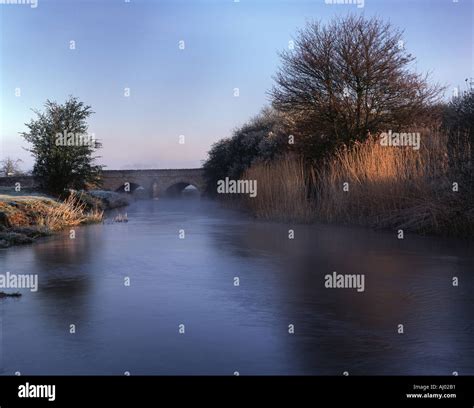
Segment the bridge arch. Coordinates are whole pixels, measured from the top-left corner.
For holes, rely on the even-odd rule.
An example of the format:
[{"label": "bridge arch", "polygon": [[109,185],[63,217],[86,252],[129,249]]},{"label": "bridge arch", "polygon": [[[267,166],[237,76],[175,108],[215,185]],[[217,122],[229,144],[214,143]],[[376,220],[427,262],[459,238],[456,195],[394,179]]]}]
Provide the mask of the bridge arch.
[{"label": "bridge arch", "polygon": [[182,178],[156,179],[152,181],[151,188],[150,187],[152,197],[176,197],[181,195],[185,190],[191,186],[196,189],[196,194],[201,195],[204,190],[203,184],[198,180],[191,178],[184,177]]},{"label": "bridge arch", "polygon": [[126,193],[131,193],[129,194],[136,192],[134,191],[138,189],[145,188],[138,183],[126,181],[127,182],[122,183],[119,187],[114,190],[115,192]]},{"label": "bridge arch", "polygon": [[195,183],[191,181],[179,180],[181,181],[171,182],[163,187],[165,195],[169,197],[175,197],[180,196],[190,187],[194,187],[196,194],[202,195],[202,187],[199,186],[199,183]]}]

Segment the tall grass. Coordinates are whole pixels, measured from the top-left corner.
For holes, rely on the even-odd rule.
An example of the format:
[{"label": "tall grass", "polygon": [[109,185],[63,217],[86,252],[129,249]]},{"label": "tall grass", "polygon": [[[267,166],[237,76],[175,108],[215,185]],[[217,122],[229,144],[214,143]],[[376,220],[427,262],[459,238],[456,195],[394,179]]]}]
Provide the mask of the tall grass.
[{"label": "tall grass", "polygon": [[[421,134],[421,145],[419,150],[415,150],[410,147],[383,147],[375,137],[351,147],[340,149],[327,163],[319,168],[316,178],[317,213],[320,218],[326,220],[338,220],[355,223],[369,224],[375,227],[396,227],[417,232],[466,234],[474,232],[474,218],[472,198],[472,187],[460,171],[462,166],[467,165],[472,166],[467,157],[471,148],[466,142],[461,142],[450,148],[446,134],[436,132]],[[459,183],[459,191],[453,191],[454,182]]]},{"label": "tall grass", "polygon": [[425,198],[432,193],[433,187],[429,181],[438,179],[444,173],[442,169],[446,166],[446,157],[442,154],[440,149],[430,150],[423,145],[418,152],[409,147],[391,147],[383,146],[375,139],[369,139],[365,142],[356,144],[350,149],[345,147],[336,152],[335,156],[329,160],[318,170],[316,187],[318,199],[318,212],[324,219],[349,219],[353,221],[356,216],[360,221],[368,217],[383,217],[395,210],[403,208],[413,202],[416,198],[420,199]]},{"label": "tall grass", "polygon": [[29,220],[29,224],[40,227],[44,227],[51,231],[57,231],[66,228],[88,223],[101,222],[103,215],[103,211],[97,210],[86,211],[86,203],[82,201],[76,196],[71,193],[64,201],[58,202],[53,200],[35,199],[30,199],[23,202],[23,212]]},{"label": "tall grass", "polygon": [[302,222],[307,222],[312,220],[315,215],[313,203],[309,196],[313,173],[305,170],[302,160],[291,156],[287,156],[268,163],[258,163],[249,168],[244,174],[243,179],[252,180],[257,180],[257,194],[255,198],[249,197],[245,198],[246,207],[259,218],[284,221],[295,220]]},{"label": "tall grass", "polygon": [[[471,147],[464,137],[450,144],[447,135],[437,132],[422,132],[420,150],[415,150],[411,147],[390,147],[381,145],[379,139],[371,138],[362,143],[340,149],[329,159],[312,171],[300,160],[289,156],[271,163],[253,165],[242,178],[258,180],[258,193],[256,198],[246,198],[245,203],[257,217],[280,220],[309,221],[314,219],[362,224],[383,228],[396,228],[423,233],[438,233],[458,235],[474,235],[474,201],[472,179],[472,163],[469,156]],[[458,183],[460,191],[453,191],[454,183]]]}]

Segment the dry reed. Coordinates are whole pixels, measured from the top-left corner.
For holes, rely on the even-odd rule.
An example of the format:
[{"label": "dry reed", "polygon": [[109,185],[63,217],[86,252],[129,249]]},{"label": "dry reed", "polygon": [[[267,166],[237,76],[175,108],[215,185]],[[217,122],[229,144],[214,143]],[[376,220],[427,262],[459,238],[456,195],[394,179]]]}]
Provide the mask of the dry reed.
[{"label": "dry reed", "polygon": [[[314,219],[362,224],[380,228],[398,228],[421,233],[436,233],[474,236],[474,207],[472,179],[472,163],[469,157],[471,148],[467,142],[455,142],[454,147],[449,145],[447,136],[438,132],[426,132],[421,134],[421,143],[419,151],[409,147],[390,147],[381,145],[378,138],[370,138],[362,143],[357,143],[350,148],[343,147],[315,170],[309,170],[300,159],[289,156],[266,164],[260,163],[252,166],[244,175],[243,179],[256,179],[258,183],[257,197],[244,199],[247,208],[258,217],[275,220],[310,221]],[[459,191],[453,190],[454,182],[459,183]]]},{"label": "dry reed", "polygon": [[103,215],[103,211],[97,210],[86,212],[86,203],[82,202],[75,195],[71,194],[62,202],[56,202],[51,200],[49,203],[39,200],[34,200],[28,201],[25,205],[25,209],[28,214],[32,214],[32,224],[41,227],[45,227],[52,231],[57,231],[65,228],[88,223],[101,222]]},{"label": "dry reed", "polygon": [[[416,232],[445,233],[464,233],[474,227],[474,216],[467,186],[461,186],[465,191],[453,191],[453,181],[461,181],[450,163],[448,152],[448,141],[446,135],[438,133],[421,134],[421,145],[419,150],[415,150],[411,147],[392,147],[382,146],[377,138],[371,138],[364,142],[354,145],[351,149],[343,148],[316,173],[317,213],[322,220],[336,220],[371,225],[375,227],[396,227]],[[471,148],[466,145],[458,145],[455,154],[459,158],[467,155]],[[464,157],[465,163],[469,161]]]},{"label": "dry reed", "polygon": [[314,207],[309,197],[312,172],[305,171],[305,168],[301,160],[291,156],[287,156],[269,163],[259,163],[254,165],[245,172],[243,179],[252,180],[257,180],[257,193],[256,197],[246,197],[245,203],[252,213],[260,218],[273,220],[309,222],[314,218]]}]

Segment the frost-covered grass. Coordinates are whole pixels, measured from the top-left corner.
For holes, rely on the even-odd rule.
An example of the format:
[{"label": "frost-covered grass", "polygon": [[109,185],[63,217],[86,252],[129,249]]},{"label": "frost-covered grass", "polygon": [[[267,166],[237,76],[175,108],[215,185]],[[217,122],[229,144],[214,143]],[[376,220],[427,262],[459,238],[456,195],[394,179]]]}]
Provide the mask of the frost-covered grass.
[{"label": "frost-covered grass", "polygon": [[69,195],[67,199],[63,201],[56,200],[50,197],[34,195],[8,195],[2,194],[0,197],[0,247],[8,247],[12,245],[24,244],[33,242],[35,238],[47,235],[65,228],[89,223],[100,222],[103,216],[103,211],[97,208],[92,209],[88,209],[86,203],[82,201],[74,194]]}]

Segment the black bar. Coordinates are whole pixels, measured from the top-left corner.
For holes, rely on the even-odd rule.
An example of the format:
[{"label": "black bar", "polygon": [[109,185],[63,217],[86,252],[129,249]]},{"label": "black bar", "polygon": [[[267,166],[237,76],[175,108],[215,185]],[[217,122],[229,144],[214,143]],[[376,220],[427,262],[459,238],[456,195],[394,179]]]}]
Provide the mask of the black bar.
[{"label": "black bar", "polygon": [[[398,406],[418,407],[422,406],[437,407],[474,407],[474,377],[462,376],[443,376],[421,377],[408,376],[360,377],[353,376],[325,377],[264,377],[240,376],[214,377],[200,376],[192,377],[128,376],[10,376],[0,378],[0,408],[46,406],[46,407],[91,406],[148,406],[152,407],[162,405],[171,406],[186,403],[196,406],[197,402],[208,403],[215,400],[222,406],[238,404],[242,406],[253,406],[259,400],[265,407],[271,402],[287,404],[292,407],[301,405],[325,407],[343,403],[350,407],[369,403],[376,407]],[[51,393],[44,392],[43,397],[19,397],[19,388],[33,385],[55,385],[54,401],[48,401],[48,394],[52,400]]]}]

